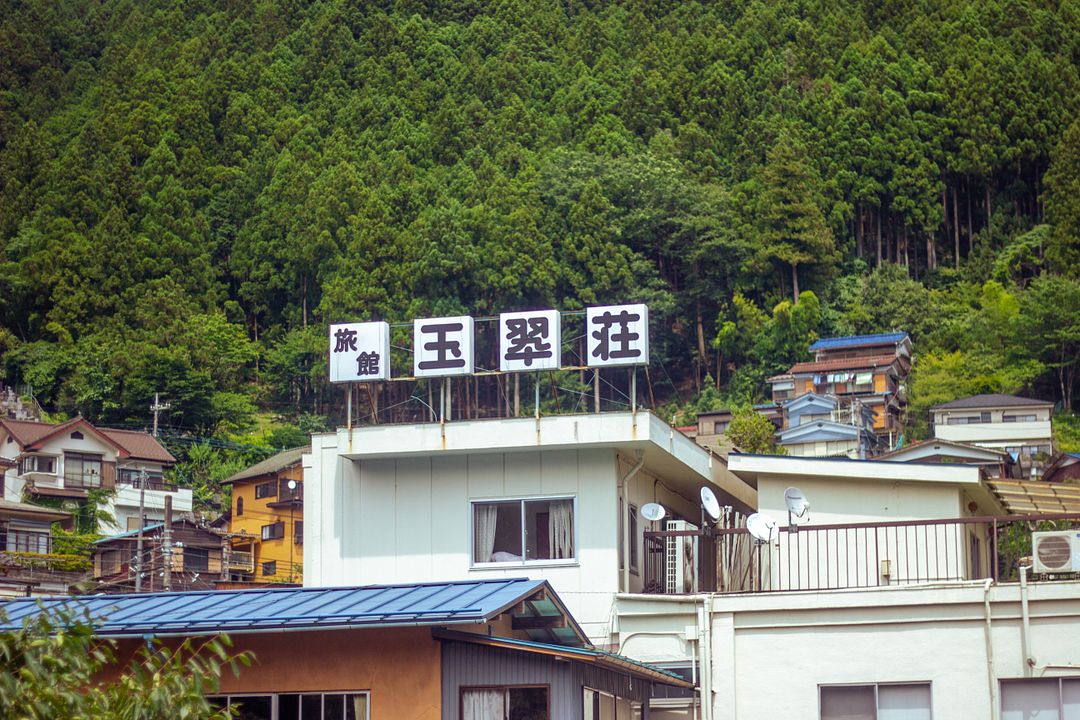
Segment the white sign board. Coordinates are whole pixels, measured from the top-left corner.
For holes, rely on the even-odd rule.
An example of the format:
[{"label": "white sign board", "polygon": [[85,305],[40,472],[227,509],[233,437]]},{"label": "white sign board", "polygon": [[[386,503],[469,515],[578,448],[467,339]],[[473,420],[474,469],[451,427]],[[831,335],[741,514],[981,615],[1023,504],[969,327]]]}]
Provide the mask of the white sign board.
[{"label": "white sign board", "polygon": [[504,313],[499,315],[499,336],[500,370],[505,372],[551,370],[559,369],[561,361],[561,329],[560,314],[556,309],[524,312]]},{"label": "white sign board", "polygon": [[333,324],[330,328],[329,380],[333,383],[384,380],[390,380],[390,341],[389,324],[385,322],[369,322],[363,323]]},{"label": "white sign board", "polygon": [[647,306],[643,304],[632,305],[589,307],[586,312],[587,366],[592,367],[643,365],[648,363],[649,355],[648,320]]},{"label": "white sign board", "polygon": [[469,316],[420,319],[414,321],[414,377],[434,377],[472,374],[474,370],[474,329],[473,318]]}]

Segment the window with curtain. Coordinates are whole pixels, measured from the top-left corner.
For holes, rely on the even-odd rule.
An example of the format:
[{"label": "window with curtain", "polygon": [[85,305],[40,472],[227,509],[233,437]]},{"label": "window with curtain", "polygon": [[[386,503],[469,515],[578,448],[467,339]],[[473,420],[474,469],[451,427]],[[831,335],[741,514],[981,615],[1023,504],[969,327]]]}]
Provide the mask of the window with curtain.
[{"label": "window with curtain", "polygon": [[899,683],[893,684],[820,686],[820,720],[932,720],[930,683]]},{"label": "window with curtain", "polygon": [[1080,720],[1080,678],[1041,678],[1039,679],[1002,681],[1000,694],[1001,702],[1001,720]]},{"label": "window with curtain", "polygon": [[462,690],[462,720],[551,720],[547,687],[493,687],[489,688],[467,688]]},{"label": "window with curtain", "polygon": [[520,563],[536,561],[571,560],[575,558],[574,521],[574,502],[572,498],[552,498],[548,499],[524,499],[494,502],[473,503],[473,560],[474,564],[491,563]]}]

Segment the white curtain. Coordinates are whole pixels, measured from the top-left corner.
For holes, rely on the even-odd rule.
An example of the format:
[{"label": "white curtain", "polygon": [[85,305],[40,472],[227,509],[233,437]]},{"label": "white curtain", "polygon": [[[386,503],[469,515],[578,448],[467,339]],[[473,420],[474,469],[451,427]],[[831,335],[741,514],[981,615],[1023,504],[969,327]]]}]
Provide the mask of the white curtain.
[{"label": "white curtain", "polygon": [[573,504],[572,500],[560,500],[550,502],[549,544],[553,558],[574,558],[573,537],[573,521],[572,512]]},{"label": "white curtain", "polygon": [[504,691],[495,689],[481,689],[477,690],[467,690],[463,692],[463,706],[464,714],[462,720],[505,720],[504,697]]},{"label": "white curtain", "polygon": [[480,504],[474,506],[475,518],[474,522],[475,546],[474,550],[475,554],[474,562],[491,562],[494,549],[498,509],[496,504]]}]

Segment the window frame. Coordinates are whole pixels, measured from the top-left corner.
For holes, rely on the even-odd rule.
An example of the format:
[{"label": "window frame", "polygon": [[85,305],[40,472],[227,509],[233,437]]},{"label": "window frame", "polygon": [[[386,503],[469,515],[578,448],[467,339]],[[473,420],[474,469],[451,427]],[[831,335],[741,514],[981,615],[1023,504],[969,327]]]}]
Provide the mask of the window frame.
[{"label": "window frame", "polygon": [[[360,695],[365,697],[367,702],[367,720],[371,720],[372,716],[371,690],[339,690],[335,691],[276,692],[258,692],[226,693],[207,696],[207,700],[225,700],[224,708],[229,708],[233,699],[240,700],[253,697],[269,697],[271,702],[271,719],[276,720],[280,717],[280,696],[285,695],[314,696],[339,695]],[[321,704],[321,715],[325,715],[325,698]]]},{"label": "window frame", "polygon": [[[67,487],[70,479],[74,487],[85,489],[97,489],[103,487],[103,477],[105,465],[104,454],[89,453],[78,451],[64,451],[64,486]],[[80,471],[77,475],[70,470],[74,460],[79,462]],[[93,467],[96,462],[98,473],[87,472],[87,462]],[[89,482],[89,480],[96,480],[96,482]]]},{"label": "window frame", "polygon": [[[472,498],[468,499],[469,529],[468,541],[469,545],[470,570],[530,566],[574,566],[580,564],[578,543],[579,533],[579,521],[577,495],[557,494],[555,495],[529,496],[517,496],[493,498]],[[525,503],[532,501],[553,501],[555,500],[570,500],[572,504],[572,532],[574,556],[569,558],[528,559],[524,557],[526,549]],[[476,545],[475,506],[485,504],[504,504],[518,502],[521,512],[521,539],[522,561],[477,562],[475,555]]]},{"label": "window frame", "polygon": [[277,485],[276,481],[268,481],[266,482],[255,484],[254,493],[255,499],[262,499],[274,497],[277,497]]},{"label": "window frame", "polygon": [[[285,522],[282,520],[263,525],[262,524],[260,534],[261,540],[266,541],[283,539],[285,536]],[[275,528],[280,528],[280,534],[273,534]],[[270,528],[270,533],[266,532]]]},{"label": "window frame", "polygon": [[[260,573],[262,577],[273,577],[277,576],[277,560],[270,560],[268,561],[264,561],[260,563]],[[268,567],[274,572],[267,573],[266,571]]]},{"label": "window frame", "polygon": [[[188,572],[209,573],[210,556],[210,552],[209,548],[193,547],[185,545],[183,549],[183,568],[184,572]],[[201,567],[189,566],[189,559],[194,559],[197,555],[199,558]]]},{"label": "window frame", "polygon": [[1057,680],[1058,718],[1064,717],[1064,682],[1069,681],[1076,683],[1080,688],[1080,677],[1074,676],[1043,676],[1045,677],[998,678],[998,716],[993,720],[1000,720],[1004,715],[1004,689],[1007,684],[1022,685],[1032,682],[1045,682],[1049,680]]},{"label": "window frame", "polygon": [[929,693],[929,703],[930,719],[934,720],[934,703],[933,682],[929,680],[916,680],[914,681],[880,682],[823,683],[819,683],[817,695],[818,699],[817,718],[821,720],[823,708],[823,691],[828,688],[874,688],[874,705],[875,719],[880,711],[879,688],[884,687],[919,686],[926,686]]},{"label": "window frame", "polygon": [[546,712],[547,716],[547,720],[552,720],[551,707],[551,685],[542,683],[524,683],[520,684],[498,685],[462,685],[458,687],[458,717],[464,717],[464,695],[466,691],[487,690],[504,690],[504,710],[508,710],[509,699],[505,694],[514,689],[544,689],[546,693],[547,707]]}]

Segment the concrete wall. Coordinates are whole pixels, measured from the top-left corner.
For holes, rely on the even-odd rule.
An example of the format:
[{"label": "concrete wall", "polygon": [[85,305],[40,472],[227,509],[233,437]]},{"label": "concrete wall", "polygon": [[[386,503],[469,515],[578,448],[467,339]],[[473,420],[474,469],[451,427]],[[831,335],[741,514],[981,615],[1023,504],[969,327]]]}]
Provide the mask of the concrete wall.
[{"label": "concrete wall", "polygon": [[[991,624],[987,633],[983,583],[957,583],[914,587],[816,593],[769,593],[746,595],[660,599],[654,596],[619,596],[617,603],[621,652],[646,662],[671,662],[699,657],[703,648],[708,649],[705,667],[711,680],[714,720],[755,720],[759,718],[818,718],[819,687],[831,684],[930,682],[934,720],[962,720],[999,717],[996,700],[1001,680],[1023,678],[1027,673],[1022,651],[1021,594],[1017,583],[991,587],[989,592]],[[1031,677],[1080,676],[1080,581],[1030,584],[1031,650],[1035,663]],[[707,635],[700,620],[706,602],[711,603]]]},{"label": "concrete wall", "polygon": [[[314,436],[312,454],[305,472],[304,581],[307,587],[508,577],[546,578],[590,636],[602,639],[607,636],[613,595],[619,590],[616,454],[612,449],[552,450],[532,452],[449,455],[400,459],[349,460],[338,456],[335,435]],[[494,567],[471,566],[471,501],[538,496],[575,498],[575,560],[546,563],[542,561]]]}]

